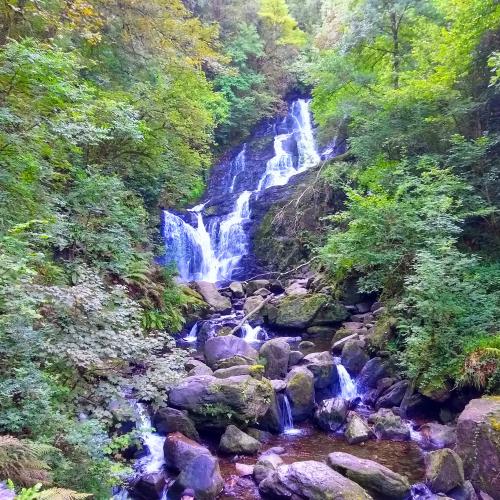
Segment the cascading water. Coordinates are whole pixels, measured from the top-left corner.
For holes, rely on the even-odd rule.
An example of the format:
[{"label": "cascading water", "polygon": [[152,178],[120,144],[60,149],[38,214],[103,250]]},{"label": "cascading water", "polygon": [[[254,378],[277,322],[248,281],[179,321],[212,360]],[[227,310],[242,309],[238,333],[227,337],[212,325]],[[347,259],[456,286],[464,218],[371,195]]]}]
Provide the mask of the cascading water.
[{"label": "cascading water", "polygon": [[232,161],[224,181],[226,194],[238,193],[233,211],[221,219],[213,216],[207,231],[203,216],[204,205],[200,205],[190,210],[196,214],[197,224],[196,229],[177,216],[167,211],[163,215],[163,233],[166,251],[166,263],[176,263],[180,278],[185,281],[194,280],[202,280],[214,282],[230,279],[233,272],[248,251],[248,237],[245,227],[251,216],[250,201],[253,193],[260,194],[269,187],[287,184],[291,177],[319,163],[320,157],[316,149],[308,100],[298,99],[292,103],[289,114],[280,122],[279,129],[285,131],[276,135],[274,141],[274,157],[267,162],[265,171],[256,184],[254,190],[238,191],[239,177],[247,168],[247,146],[245,145]]},{"label": "cascading water", "polygon": [[249,343],[253,342],[257,342],[259,339],[259,334],[263,331],[262,327],[259,326],[253,327],[248,323],[247,322],[243,324],[242,328],[244,335],[244,340]]},{"label": "cascading water", "polygon": [[349,400],[353,400],[358,397],[358,393],[357,388],[355,383],[350,376],[346,369],[341,363],[339,358],[335,358],[335,362],[337,370],[340,386],[340,397]]},{"label": "cascading water", "polygon": [[294,425],[293,419],[290,402],[287,396],[284,394],[282,401],[281,410],[281,414],[283,433],[289,435],[296,435],[301,433],[300,429],[295,428]]},{"label": "cascading water", "polygon": [[184,338],[183,339],[184,341],[189,343],[193,343],[197,341],[198,327],[198,323],[195,323],[191,329],[188,335]]}]

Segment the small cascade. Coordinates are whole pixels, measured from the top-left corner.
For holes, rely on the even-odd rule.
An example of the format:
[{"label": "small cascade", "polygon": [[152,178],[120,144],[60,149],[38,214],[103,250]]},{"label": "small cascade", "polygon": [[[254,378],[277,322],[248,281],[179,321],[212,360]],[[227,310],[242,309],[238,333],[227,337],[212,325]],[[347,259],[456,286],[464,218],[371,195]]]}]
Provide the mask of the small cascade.
[{"label": "small cascade", "polygon": [[141,437],[145,446],[149,453],[136,462],[136,467],[139,472],[148,474],[161,471],[165,462],[164,461],[163,446],[165,441],[165,437],[152,432],[152,423],[146,408],[140,403],[136,403],[135,406],[138,419],[137,425],[139,430],[141,431]]},{"label": "small cascade", "polygon": [[244,144],[242,149],[238,155],[236,156],[231,165],[230,171],[231,179],[231,184],[229,190],[230,193],[233,193],[235,190],[237,180],[239,173],[243,171],[245,167],[246,155],[246,144]]},{"label": "small cascade", "polygon": [[337,369],[338,376],[340,385],[340,392],[339,396],[343,398],[351,401],[358,397],[358,393],[356,385],[354,381],[353,381],[345,367],[340,363],[340,358],[335,358],[335,362]]},{"label": "small cascade", "polygon": [[290,403],[288,398],[285,394],[282,400],[281,413],[283,433],[287,435],[296,435],[301,433],[301,430],[294,427],[293,418]]},{"label": "small cascade", "polygon": [[184,341],[189,343],[193,343],[197,341],[198,333],[198,323],[195,323],[191,329],[188,335],[184,338],[183,339]]},{"label": "small cascade", "polygon": [[243,339],[247,342],[250,343],[259,341],[259,336],[263,331],[262,327],[259,326],[253,327],[247,322],[245,322],[242,327],[242,328],[244,335]]}]

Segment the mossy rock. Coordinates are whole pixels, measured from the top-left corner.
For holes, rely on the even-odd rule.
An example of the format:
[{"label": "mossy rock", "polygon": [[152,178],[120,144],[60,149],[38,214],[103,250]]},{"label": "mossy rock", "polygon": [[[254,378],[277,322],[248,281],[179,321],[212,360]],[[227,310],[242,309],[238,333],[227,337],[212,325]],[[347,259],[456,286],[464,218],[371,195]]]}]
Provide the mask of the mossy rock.
[{"label": "mossy rock", "polygon": [[276,326],[283,328],[295,328],[300,329],[308,327],[313,321],[315,317],[323,306],[327,303],[327,297],[322,294],[310,294],[312,295],[291,296],[287,297],[277,304],[278,311],[276,319]]}]

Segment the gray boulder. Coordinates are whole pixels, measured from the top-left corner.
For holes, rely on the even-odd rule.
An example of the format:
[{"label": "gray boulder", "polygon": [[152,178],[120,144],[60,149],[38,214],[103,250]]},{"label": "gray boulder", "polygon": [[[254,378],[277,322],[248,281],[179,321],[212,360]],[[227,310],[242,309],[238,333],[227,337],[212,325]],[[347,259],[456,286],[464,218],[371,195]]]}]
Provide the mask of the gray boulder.
[{"label": "gray boulder", "polygon": [[212,375],[213,373],[212,369],[205,364],[201,362],[198,363],[200,364],[198,364],[189,370],[187,376],[191,376]]},{"label": "gray boulder", "polygon": [[296,365],[304,358],[304,354],[300,351],[296,350],[292,350],[291,352],[290,350],[289,361],[289,368],[291,368]]},{"label": "gray boulder", "polygon": [[258,358],[258,352],[242,339],[233,335],[225,335],[227,336],[214,337],[206,341],[204,349],[205,358],[209,366],[214,367],[222,361],[236,357],[249,360],[248,364],[252,364]]},{"label": "gray boulder", "polygon": [[178,432],[191,439],[199,442],[199,435],[192,421],[185,412],[169,407],[165,407],[160,409],[153,415],[153,425],[157,432],[161,434],[168,434]]},{"label": "gray boulder", "polygon": [[175,432],[168,435],[165,440],[164,447],[164,457],[167,467],[179,471],[183,470],[194,458],[200,455],[206,455],[211,456],[210,451],[205,447],[195,441],[188,438],[179,432]]},{"label": "gray boulder", "polygon": [[219,450],[224,453],[231,454],[254,454],[259,450],[261,443],[257,440],[239,429],[233,425],[229,425],[222,436],[219,445]]},{"label": "gray boulder", "polygon": [[290,345],[286,342],[279,338],[275,338],[264,343],[261,348],[259,355],[265,360],[264,364],[265,368],[264,374],[269,379],[280,379],[286,376],[288,369],[290,350]]},{"label": "gray boulder", "polygon": [[446,493],[456,487],[462,486],[464,482],[464,473],[462,460],[457,453],[450,449],[445,448],[443,449],[434,451],[429,453],[426,458],[426,482],[431,490],[436,493]]},{"label": "gray boulder", "polygon": [[422,437],[422,445],[428,448],[451,448],[455,446],[456,440],[456,429],[453,427],[448,425],[444,425],[434,422],[424,424],[420,427],[419,431]]},{"label": "gray boulder", "polygon": [[314,415],[316,424],[321,428],[328,431],[336,431],[345,423],[349,407],[349,401],[340,397],[323,400],[318,407]]},{"label": "gray boulder", "polygon": [[383,408],[391,408],[399,406],[404,396],[406,391],[409,384],[408,380],[404,380],[394,383],[390,388],[383,392],[381,396],[377,399],[375,407],[376,409]]},{"label": "gray boulder", "polygon": [[363,418],[354,412],[349,412],[347,419],[347,424],[345,432],[345,436],[346,440],[349,444],[356,444],[367,441],[375,436],[373,432]]},{"label": "gray boulder", "polygon": [[195,289],[201,294],[203,298],[216,313],[226,314],[230,312],[232,308],[230,300],[226,297],[222,296],[218,291],[215,285],[212,283],[204,281],[196,281],[194,284]]},{"label": "gray boulder", "polygon": [[[248,297],[245,301],[243,308],[245,315],[249,314],[261,305],[264,300],[260,295]],[[262,324],[264,320],[264,307],[258,311],[251,316],[252,321],[257,323]]]},{"label": "gray boulder", "polygon": [[233,297],[236,298],[243,298],[245,294],[244,291],[243,287],[241,282],[239,282],[235,281],[235,282],[230,283],[229,288]]},{"label": "gray boulder", "polygon": [[357,379],[357,383],[359,388],[366,389],[371,389],[377,387],[377,382],[381,379],[387,376],[388,372],[386,363],[380,357],[376,357],[369,360],[363,367]]},{"label": "gray boulder", "polygon": [[327,297],[322,294],[309,294],[305,295],[294,295],[286,297],[277,304],[276,326],[284,328],[295,328],[300,329],[307,328],[312,322],[314,318],[320,310],[323,305],[327,302]]},{"label": "gray boulder", "polygon": [[300,364],[307,366],[308,370],[314,375],[314,384],[316,389],[323,389],[329,387],[336,382],[338,378],[337,371],[333,357],[329,352],[325,351],[326,352],[313,353],[306,355]]},{"label": "gray boulder", "polygon": [[256,463],[254,467],[253,474],[256,482],[258,485],[262,481],[274,471],[278,468],[277,467],[283,464],[283,461],[279,455],[272,453],[267,453],[260,456]]},{"label": "gray boulder", "polygon": [[372,498],[362,487],[328,467],[325,463],[313,461],[304,461],[286,465],[281,465],[261,482],[258,490],[265,496],[282,499],[338,500],[367,500]]},{"label": "gray boulder", "polygon": [[263,280],[253,280],[246,282],[245,289],[246,293],[248,296],[252,295],[258,290],[262,288],[269,288],[270,284],[270,280],[261,279]]},{"label": "gray boulder", "polygon": [[342,349],[341,360],[342,365],[348,370],[350,374],[355,376],[359,374],[364,366],[369,361],[369,357],[364,350],[364,342],[354,339],[346,341]]},{"label": "gray boulder", "polygon": [[466,480],[463,485],[455,488],[448,492],[449,497],[455,500],[478,500],[478,497],[471,482]]},{"label": "gray boulder", "polygon": [[222,368],[217,370],[213,372],[213,376],[217,378],[226,378],[235,376],[248,375],[250,374],[250,365],[236,365],[228,368]]},{"label": "gray boulder", "polygon": [[410,484],[407,478],[372,460],[362,459],[346,453],[336,452],[328,455],[327,461],[328,465],[338,472],[355,482],[367,490],[371,494],[376,497],[380,497],[386,499],[404,499],[410,490]]},{"label": "gray boulder", "polygon": [[384,439],[400,441],[410,440],[410,430],[401,417],[396,415],[390,409],[380,409],[377,413],[370,415],[368,421],[374,425],[373,429],[375,433],[380,439]]},{"label": "gray boulder", "polygon": [[218,461],[216,458],[210,455],[200,455],[192,460],[181,472],[176,480],[176,484],[180,489],[189,488],[193,489],[197,500],[214,500],[222,491],[224,487],[224,482],[220,472]]},{"label": "gray boulder", "polygon": [[301,367],[294,367],[289,373],[286,378],[286,394],[291,404],[292,414],[294,420],[299,421],[306,419],[311,415],[313,410],[315,401],[314,384],[314,378],[312,374],[307,368]]},{"label": "gray boulder", "polygon": [[345,306],[340,302],[330,299],[325,303],[323,304],[318,313],[314,318],[312,322],[312,326],[328,326],[337,325],[349,317],[349,313]]}]

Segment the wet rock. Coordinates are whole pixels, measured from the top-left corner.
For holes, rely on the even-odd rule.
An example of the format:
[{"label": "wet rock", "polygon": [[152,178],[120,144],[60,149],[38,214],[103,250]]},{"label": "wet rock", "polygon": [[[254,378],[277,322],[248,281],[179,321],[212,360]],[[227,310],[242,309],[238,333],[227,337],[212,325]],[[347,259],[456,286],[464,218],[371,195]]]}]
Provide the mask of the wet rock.
[{"label": "wet rock", "polygon": [[269,290],[265,288],[261,288],[257,290],[256,290],[253,295],[256,296],[260,296],[264,298],[265,298],[273,293]]},{"label": "wet rock", "polygon": [[178,471],[185,469],[190,462],[195,458],[201,455],[206,455],[211,456],[210,451],[205,447],[193,440],[188,438],[179,432],[175,432],[168,435],[165,440],[164,447],[164,454],[165,462],[167,467]]},{"label": "wet rock", "polygon": [[328,431],[336,431],[343,425],[346,420],[349,409],[349,401],[338,396],[337,398],[333,398],[324,400],[320,403],[314,415],[316,424],[321,428]]},{"label": "wet rock", "polygon": [[213,376],[217,378],[226,378],[235,376],[246,375],[250,375],[250,366],[246,365],[237,365],[227,368],[222,368],[217,370],[213,372]]},{"label": "wet rock", "polygon": [[261,443],[265,443],[270,441],[272,439],[273,435],[269,432],[260,429],[254,428],[249,428],[245,430],[247,434],[255,439]]},{"label": "wet rock", "polygon": [[203,298],[216,313],[227,314],[231,311],[231,303],[229,299],[221,295],[214,284],[204,281],[196,281],[194,284],[195,289],[200,293]]},{"label": "wet rock", "polygon": [[346,453],[338,452],[328,454],[327,464],[335,470],[358,484],[368,491],[372,495],[386,499],[401,499],[405,498],[411,488],[407,478],[372,460],[362,459]]},{"label": "wet rock", "polygon": [[292,413],[294,420],[299,421],[306,419],[311,415],[314,407],[314,378],[311,372],[307,369],[303,367],[294,367],[287,376],[286,380],[286,393],[291,404]]},{"label": "wet rock", "polygon": [[254,478],[257,484],[258,484],[274,471],[278,468],[277,467],[283,464],[283,461],[279,455],[272,453],[267,453],[260,456],[258,460],[254,466],[253,473]]},{"label": "wet rock", "polygon": [[310,341],[302,341],[298,344],[298,348],[303,351],[306,351],[314,348],[315,346],[316,345],[312,342]]},{"label": "wet rock", "polygon": [[259,450],[261,443],[257,440],[239,429],[233,425],[229,425],[222,436],[219,445],[219,450],[224,453],[231,454],[254,454]]},{"label": "wet rock", "polygon": [[352,339],[358,339],[359,337],[358,333],[355,333],[342,327],[337,330],[332,338],[331,347],[334,352],[341,352],[343,346],[347,340]]},{"label": "wet rock", "polygon": [[161,434],[167,434],[179,432],[188,438],[199,442],[199,435],[192,421],[185,412],[169,407],[165,407],[160,409],[153,415],[153,425],[157,432]]},{"label": "wet rock", "polygon": [[373,432],[368,425],[361,416],[352,411],[347,415],[347,424],[346,429],[344,434],[347,442],[352,445],[367,441],[375,436]]},{"label": "wet rock", "polygon": [[435,493],[441,492],[446,493],[456,487],[461,486],[464,482],[464,473],[462,461],[458,454],[447,448],[434,451],[429,453],[426,458],[426,482],[431,490]]},{"label": "wet rock", "polygon": [[170,391],[169,396],[169,405],[187,411],[197,426],[206,427],[225,428],[229,423],[239,422],[256,421],[268,411],[274,392],[269,382],[265,380],[258,380],[250,376],[237,376],[221,379],[214,377],[205,376],[201,377],[188,377]]},{"label": "wet rock", "polygon": [[433,422],[422,425],[419,430],[422,437],[422,446],[433,448],[451,448],[455,446],[456,440],[456,430],[454,427],[440,424],[435,422]]},{"label": "wet rock", "polygon": [[212,369],[203,363],[199,363],[190,370],[189,371],[187,375],[191,376],[212,375],[213,373]]},{"label": "wet rock", "polygon": [[244,291],[242,283],[236,281],[231,283],[230,282],[229,289],[231,293],[234,298],[243,298],[245,294]]},{"label": "wet rock", "polygon": [[368,362],[369,358],[363,348],[365,344],[361,341],[352,339],[346,342],[343,347],[341,357],[341,364],[348,370],[350,374],[355,376],[359,374],[364,366]]},{"label": "wet rock", "polygon": [[349,317],[349,313],[345,306],[341,303],[330,299],[326,303],[322,305],[317,315],[313,318],[312,326],[328,326],[337,325]]},{"label": "wet rock", "polygon": [[[245,315],[247,315],[256,309],[260,305],[261,305],[264,300],[259,294],[255,296],[248,297],[245,301],[243,308]],[[251,316],[252,321],[261,324],[264,320],[264,307],[257,312]]]},{"label": "wet rock", "polygon": [[485,397],[484,398],[471,400],[457,420],[457,439],[456,450],[462,459],[466,477],[470,479],[477,491],[482,490],[495,498],[500,489],[500,397]]},{"label": "wet rock", "polygon": [[406,392],[409,383],[406,379],[395,383],[388,389],[377,399],[376,404],[376,409],[383,408],[390,408],[394,407],[399,406]]},{"label": "wet rock", "polygon": [[[141,474],[140,476],[132,485],[131,491],[134,497],[140,500],[149,500],[153,498],[160,498],[165,486],[165,477],[163,472],[154,472],[156,473]],[[0,498],[3,500],[9,500],[8,497],[2,495],[2,491],[0,489]],[[14,500],[14,495],[11,499]]]},{"label": "wet rock", "polygon": [[223,359],[215,364],[214,370],[225,369],[230,368],[236,366],[242,366],[255,365],[255,360],[241,355],[237,355],[232,357]]},{"label": "wet rock", "polygon": [[258,356],[258,352],[242,339],[233,335],[228,335],[221,337],[214,337],[208,340],[205,344],[204,350],[205,358],[209,366],[213,367],[221,361],[227,359],[237,356],[251,360],[256,360]]},{"label": "wet rock", "polygon": [[314,318],[318,313],[323,305],[327,303],[327,296],[320,294],[312,294],[300,296],[289,296],[280,301],[277,305],[278,310],[276,320],[276,326],[283,328],[295,328],[300,329],[307,328],[312,322]]},{"label": "wet rock", "polygon": [[220,471],[218,460],[214,457],[210,455],[200,455],[192,460],[181,472],[176,481],[181,488],[189,488],[194,489],[196,500],[214,500],[222,491],[224,487],[224,483]]},{"label": "wet rock", "polygon": [[455,488],[448,492],[448,495],[454,500],[478,500],[478,497],[471,482],[466,480],[463,485]]},{"label": "wet rock", "polygon": [[270,382],[275,392],[281,392],[285,390],[286,388],[286,382],[283,380],[270,380]]},{"label": "wet rock", "polygon": [[303,359],[301,364],[307,366],[308,370],[314,375],[314,384],[316,389],[323,389],[331,386],[338,379],[337,372],[333,356],[329,352],[325,351],[325,352],[307,354]]},{"label": "wet rock", "polygon": [[[276,390],[273,390],[270,397],[269,403],[269,407],[266,413],[257,421],[259,428],[267,431],[279,433],[282,432],[283,428],[281,410],[281,400],[282,396],[277,394]],[[283,380],[278,382],[281,382],[286,385]]]},{"label": "wet rock", "polygon": [[275,338],[264,343],[261,348],[259,353],[260,357],[265,360],[264,364],[265,368],[264,374],[269,379],[280,379],[286,376],[288,369],[290,350],[290,345],[286,342],[279,338]]},{"label": "wet rock", "polygon": [[335,332],[334,328],[330,326],[312,326],[307,329],[307,333],[312,336],[319,336],[325,338],[332,338]]},{"label": "wet rock", "polygon": [[236,471],[239,477],[252,476],[254,471],[254,467],[255,466],[241,463],[236,463],[235,466]]},{"label": "wet rock", "polygon": [[253,280],[246,282],[245,289],[247,296],[251,296],[252,295],[258,290],[262,288],[266,288],[267,289],[270,285],[270,284],[269,280],[261,279],[263,280]]},{"label": "wet rock", "polygon": [[444,403],[446,401],[450,399],[451,393],[451,387],[445,383],[438,385],[429,385],[425,387],[420,387],[419,390],[420,393],[433,401],[440,403]]},{"label": "wet rock", "polygon": [[269,288],[272,293],[276,295],[282,294],[285,290],[285,289],[282,283],[278,280],[272,280],[270,283]]},{"label": "wet rock", "polygon": [[378,412],[371,415],[368,420],[374,425],[373,429],[375,433],[379,438],[392,440],[403,441],[410,439],[410,430],[401,417],[396,415],[389,409],[380,409]]},{"label": "wet rock", "polygon": [[303,359],[304,355],[301,351],[290,351],[289,360],[289,368],[290,368],[296,365]]},{"label": "wet rock", "polygon": [[324,463],[313,461],[304,461],[286,465],[280,465],[260,483],[259,490],[262,494],[281,499],[297,499],[301,498],[315,500],[367,500],[372,498],[366,491],[357,484],[333,470]]},{"label": "wet rock", "polygon": [[431,492],[429,488],[425,484],[421,483],[417,483],[411,487],[410,496],[411,500],[452,500],[443,493],[438,495]]},{"label": "wet rock", "polygon": [[387,363],[383,361],[381,357],[376,357],[369,360],[363,367],[357,379],[358,386],[362,389],[376,388],[379,380],[387,376],[388,372]]}]

